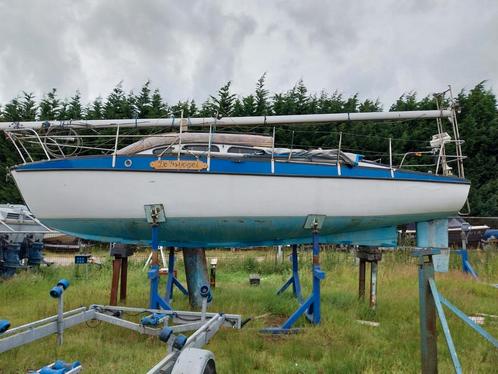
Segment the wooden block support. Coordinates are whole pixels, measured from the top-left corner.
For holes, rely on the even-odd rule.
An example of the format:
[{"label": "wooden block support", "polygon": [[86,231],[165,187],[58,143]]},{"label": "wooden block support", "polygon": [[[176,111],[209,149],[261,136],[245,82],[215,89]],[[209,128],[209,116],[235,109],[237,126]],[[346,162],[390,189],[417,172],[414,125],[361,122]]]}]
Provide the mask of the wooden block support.
[{"label": "wooden block support", "polygon": [[128,262],[128,258],[126,257],[122,257],[121,260],[121,274],[120,295],[120,299],[121,303],[126,301],[127,289],[127,278]]},{"label": "wooden block support", "polygon": [[117,305],[117,296],[120,278],[121,268],[122,263],[120,257],[115,256],[113,263],[112,270],[113,268],[112,275],[111,293],[110,296],[110,305]]},{"label": "wooden block support", "polygon": [[119,289],[119,298],[120,302],[125,302],[127,293],[127,279],[128,261],[128,257],[114,256],[113,264],[112,269],[112,280],[110,298],[110,305],[117,306],[118,287]]},{"label": "wooden block support", "polygon": [[366,281],[366,262],[370,263],[370,286],[369,303],[371,308],[375,309],[377,301],[377,279],[378,263],[382,258],[382,253],[376,248],[359,248],[357,255],[359,262],[359,299],[365,299]]}]

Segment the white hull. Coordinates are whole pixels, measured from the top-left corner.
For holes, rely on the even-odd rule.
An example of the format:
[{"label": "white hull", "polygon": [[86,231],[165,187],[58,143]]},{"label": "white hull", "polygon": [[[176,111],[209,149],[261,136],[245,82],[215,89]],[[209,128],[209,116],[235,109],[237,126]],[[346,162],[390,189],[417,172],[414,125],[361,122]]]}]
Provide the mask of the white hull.
[{"label": "white hull", "polygon": [[410,181],[339,178],[291,177],[184,173],[95,171],[82,171],[58,170],[54,171],[13,171],[13,175],[20,190],[31,211],[40,219],[79,219],[110,218],[114,219],[145,218],[143,205],[160,203],[164,205],[167,218],[196,217],[265,217],[272,216],[291,217],[321,214],[331,217],[372,217],[398,215],[414,215],[446,212],[450,214],[457,212],[465,202],[470,186],[466,184]]}]

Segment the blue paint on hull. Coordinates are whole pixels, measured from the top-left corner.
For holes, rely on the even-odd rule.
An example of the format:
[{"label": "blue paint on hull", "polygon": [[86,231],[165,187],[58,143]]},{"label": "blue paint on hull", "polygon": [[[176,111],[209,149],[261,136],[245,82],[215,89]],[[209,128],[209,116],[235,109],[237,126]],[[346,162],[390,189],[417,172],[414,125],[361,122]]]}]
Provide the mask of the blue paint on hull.
[{"label": "blue paint on hull", "polygon": [[[180,172],[184,173],[248,175],[262,175],[274,177],[316,177],[354,179],[356,178],[365,179],[398,180],[445,183],[469,184],[469,181],[453,176],[443,176],[401,169],[393,170],[392,175],[389,169],[373,167],[358,166],[350,167],[342,164],[340,176],[336,164],[327,164],[304,162],[275,162],[275,169],[273,174],[269,158],[222,159],[213,157],[211,161],[210,171],[204,170],[197,171],[179,170],[156,170],[149,164],[158,158],[151,155],[117,156],[115,162],[116,166],[112,167],[112,156],[103,155],[101,156],[87,156],[36,162],[19,165],[14,168],[17,172],[30,171],[67,170],[105,170],[119,172],[134,172],[175,173]],[[196,160],[196,157],[182,155],[182,160]],[[161,158],[165,160],[176,160],[176,157],[171,156]],[[208,162],[205,156],[198,158],[204,162]]]},{"label": "blue paint on hull", "polygon": [[[166,223],[160,225],[159,238],[160,245],[190,248],[214,248],[263,246],[311,243],[311,233],[303,227],[306,217],[217,217],[215,218],[168,218]],[[394,247],[397,242],[396,225],[418,221],[448,217],[451,213],[375,217],[327,217],[321,230],[320,243]],[[42,222],[55,229],[68,234],[90,240],[150,245],[151,228],[145,219],[41,219]]]}]

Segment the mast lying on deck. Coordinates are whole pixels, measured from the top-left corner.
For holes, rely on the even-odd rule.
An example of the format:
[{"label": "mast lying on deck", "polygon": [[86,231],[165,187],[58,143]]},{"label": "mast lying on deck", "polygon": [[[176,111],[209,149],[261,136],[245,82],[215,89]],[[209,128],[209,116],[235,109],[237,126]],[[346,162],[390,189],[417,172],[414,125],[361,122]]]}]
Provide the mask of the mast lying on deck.
[{"label": "mast lying on deck", "polygon": [[37,129],[54,127],[97,128],[110,128],[114,127],[129,128],[138,127],[142,128],[151,127],[159,127],[168,128],[192,126],[205,127],[214,125],[218,127],[225,126],[247,126],[266,125],[270,126],[335,122],[364,121],[401,120],[447,118],[451,119],[453,115],[453,110],[446,110],[405,111],[389,112],[334,113],[330,114],[288,115],[239,117],[226,117],[218,119],[210,117],[200,118],[175,118],[137,119],[99,120],[31,121],[9,122],[0,122],[0,130],[6,131],[18,129]]}]

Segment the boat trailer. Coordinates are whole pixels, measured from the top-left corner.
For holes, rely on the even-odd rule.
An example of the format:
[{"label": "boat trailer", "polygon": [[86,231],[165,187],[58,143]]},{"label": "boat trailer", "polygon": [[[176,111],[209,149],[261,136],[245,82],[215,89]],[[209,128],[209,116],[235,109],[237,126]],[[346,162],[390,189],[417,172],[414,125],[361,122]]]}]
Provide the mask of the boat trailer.
[{"label": "boat trailer", "polygon": [[[201,312],[156,309],[101,305],[92,305],[88,307],[82,307],[64,312],[63,307],[63,296],[69,285],[69,281],[62,279],[50,291],[50,296],[58,301],[58,314],[10,329],[10,324],[7,320],[0,321],[0,354],[7,351],[32,342],[53,334],[57,334],[57,344],[62,346],[64,330],[93,320],[104,322],[134,331],[139,333],[158,337],[167,347],[167,355],[149,370],[147,374],[164,373],[178,373],[187,372],[195,374],[210,373],[216,373],[214,354],[210,351],[202,349],[222,326],[241,329],[241,315],[207,312],[208,292],[203,292],[203,306]],[[40,373],[77,373],[83,367],[79,364],[73,368],[61,361],[58,361],[39,370]],[[147,313],[151,316],[143,318],[139,324],[122,318],[126,313]],[[188,331],[194,331],[189,337],[181,334]]]}]

